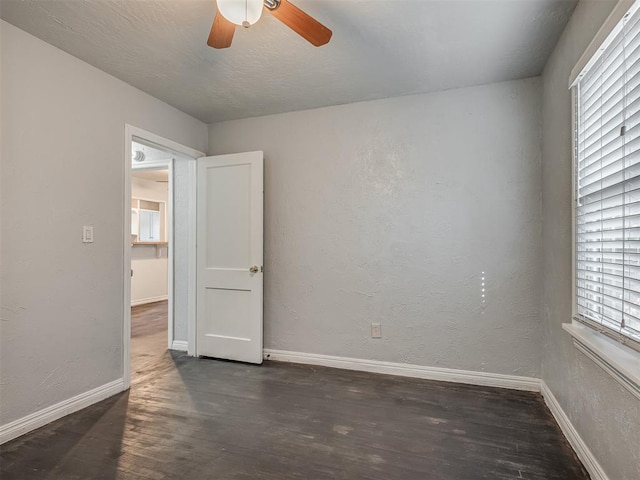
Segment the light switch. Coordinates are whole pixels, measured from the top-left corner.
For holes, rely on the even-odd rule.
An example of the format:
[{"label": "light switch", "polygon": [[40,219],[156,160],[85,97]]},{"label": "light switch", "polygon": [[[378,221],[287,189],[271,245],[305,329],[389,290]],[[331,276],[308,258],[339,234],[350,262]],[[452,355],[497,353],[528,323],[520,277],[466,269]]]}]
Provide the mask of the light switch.
[{"label": "light switch", "polygon": [[94,241],[94,233],[93,226],[83,226],[83,232],[82,239],[83,243],[93,243]]},{"label": "light switch", "polygon": [[376,323],[372,323],[371,326],[371,337],[374,338],[382,338],[381,325],[382,324]]}]

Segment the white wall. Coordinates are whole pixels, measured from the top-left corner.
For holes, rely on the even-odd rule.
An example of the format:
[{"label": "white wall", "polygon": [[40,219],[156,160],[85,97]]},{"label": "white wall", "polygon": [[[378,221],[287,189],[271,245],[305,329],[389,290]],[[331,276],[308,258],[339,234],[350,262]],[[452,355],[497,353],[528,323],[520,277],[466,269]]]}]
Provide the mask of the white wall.
[{"label": "white wall", "polygon": [[131,192],[132,198],[138,198],[146,200],[151,200],[161,202],[168,202],[168,182],[159,182],[149,179],[135,176],[135,170],[133,170],[131,181]]},{"label": "white wall", "polygon": [[[423,95],[404,97],[214,124],[209,129],[210,155],[263,149],[265,158],[265,348],[277,349],[529,376],[539,376],[541,331],[539,318],[540,266],[540,79],[531,79]],[[383,339],[370,339],[370,323],[382,323]],[[485,303],[481,295],[483,271],[486,278]]]},{"label": "white wall", "polygon": [[[123,248],[124,216],[124,125],[128,123],[199,150],[206,150],[207,134],[206,125],[8,24],[1,21],[1,79],[2,167],[0,212],[2,216],[2,267],[0,273],[2,304],[0,367],[0,425],[122,377]],[[82,225],[95,225],[95,244],[81,244]]]},{"label": "white wall", "polygon": [[590,360],[576,351],[568,334],[562,330],[561,324],[570,322],[572,307],[571,223],[572,167],[571,144],[571,103],[568,85],[570,72],[614,6],[616,1],[582,1],[578,5],[569,23],[545,68],[543,78],[543,258],[543,302],[542,306],[544,339],[542,377],[557,398],[573,424],[612,480],[636,480],[640,478],[640,402]]},{"label": "white wall", "polygon": [[[132,245],[131,250],[131,267],[134,273],[131,279],[131,305],[137,305],[166,299],[168,294],[168,247],[158,247],[151,245]],[[161,183],[151,180],[132,176],[131,183],[132,197],[163,202],[168,209],[168,183]]]},{"label": "white wall", "polygon": [[[177,157],[174,163],[173,177],[174,201],[174,307],[174,340],[187,342],[188,338],[188,322],[190,294],[189,289],[191,272],[189,264],[190,257],[189,252],[191,245],[195,245],[194,233],[189,230],[189,217],[195,207],[191,202],[192,185],[191,172],[195,170],[196,160]],[[194,304],[191,309],[196,309]]]}]

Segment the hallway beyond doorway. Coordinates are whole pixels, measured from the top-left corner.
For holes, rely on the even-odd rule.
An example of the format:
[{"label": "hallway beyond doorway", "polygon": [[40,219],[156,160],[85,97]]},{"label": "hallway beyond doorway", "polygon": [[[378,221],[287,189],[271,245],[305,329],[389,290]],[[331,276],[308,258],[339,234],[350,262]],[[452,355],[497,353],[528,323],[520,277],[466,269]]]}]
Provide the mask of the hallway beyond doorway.
[{"label": "hallway beyond doorway", "polygon": [[132,384],[137,384],[142,382],[162,363],[165,356],[169,355],[166,344],[167,330],[168,301],[163,301],[137,306],[131,308],[131,350],[132,354],[131,361],[131,378]]},{"label": "hallway beyond doorway", "polygon": [[131,337],[135,338],[143,336],[149,336],[161,333],[166,336],[167,326],[168,301],[161,301],[132,307],[131,310]]}]

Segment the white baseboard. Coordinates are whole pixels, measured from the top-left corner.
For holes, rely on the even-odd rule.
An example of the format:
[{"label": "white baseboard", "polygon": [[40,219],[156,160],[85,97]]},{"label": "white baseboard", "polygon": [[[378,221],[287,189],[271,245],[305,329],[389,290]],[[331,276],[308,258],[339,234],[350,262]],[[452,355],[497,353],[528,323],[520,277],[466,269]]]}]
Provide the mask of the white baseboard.
[{"label": "white baseboard", "polygon": [[433,380],[503,388],[536,392],[540,392],[540,380],[536,378],[452,369],[381,361],[350,358],[316,354],[265,349],[264,358],[268,360],[315,365],[344,369]]},{"label": "white baseboard", "polygon": [[124,390],[124,386],[123,379],[119,379],[91,390],[43,409],[7,424],[0,426],[0,445],[47,424],[112,396]]},{"label": "white baseboard", "polygon": [[609,480],[607,475],[575,428],[555,397],[545,382],[541,379],[541,393],[549,409],[575,452],[589,474],[592,480]]},{"label": "white baseboard", "polygon": [[132,299],[131,303],[131,307],[136,306],[168,300],[168,295],[162,295],[164,296],[151,297],[142,299],[134,300]]},{"label": "white baseboard", "polygon": [[183,351],[188,351],[188,345],[187,341],[184,341],[174,340],[171,345],[170,349],[172,350]]}]

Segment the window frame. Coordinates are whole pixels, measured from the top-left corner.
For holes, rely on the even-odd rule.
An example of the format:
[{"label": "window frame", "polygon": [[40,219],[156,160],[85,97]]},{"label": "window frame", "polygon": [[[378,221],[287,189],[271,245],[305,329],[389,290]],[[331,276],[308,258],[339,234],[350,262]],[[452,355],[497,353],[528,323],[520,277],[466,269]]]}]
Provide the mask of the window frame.
[{"label": "window frame", "polygon": [[621,344],[640,352],[640,341],[616,331],[596,321],[582,315],[577,312],[577,304],[576,263],[576,241],[577,237],[576,226],[576,211],[578,207],[577,188],[577,148],[578,134],[577,136],[579,118],[578,113],[578,87],[577,82],[571,86],[571,120],[572,126],[571,130],[572,172],[572,195],[571,216],[572,226],[571,230],[572,234],[572,311],[571,313],[572,319],[591,328],[604,335],[615,340]]},{"label": "window frame", "polygon": [[572,336],[575,347],[602,368],[640,400],[640,341],[616,331],[602,324],[581,315],[577,311],[578,301],[576,275],[576,241],[577,237],[576,212],[578,205],[576,182],[577,171],[578,112],[578,83],[583,74],[596,62],[601,52],[606,49],[627,14],[633,14],[640,6],[640,0],[620,0],[611,13],[571,72],[569,84],[571,103],[571,313],[572,323],[563,323],[563,329]]},{"label": "window frame", "polygon": [[[577,190],[578,146],[578,125],[579,121],[578,106],[579,82],[583,76],[596,61],[622,27],[622,23],[625,16],[635,13],[640,7],[640,0],[620,0],[577,63],[572,70],[569,84],[571,103],[571,153],[572,157],[571,192],[571,226],[572,248],[571,254],[572,268],[572,320],[586,326],[626,347],[631,349],[640,355],[640,341],[617,331],[578,313],[577,308],[578,303],[576,275],[577,274],[576,261],[577,236],[576,213],[578,206]],[[571,333],[571,329],[564,329]]]}]

